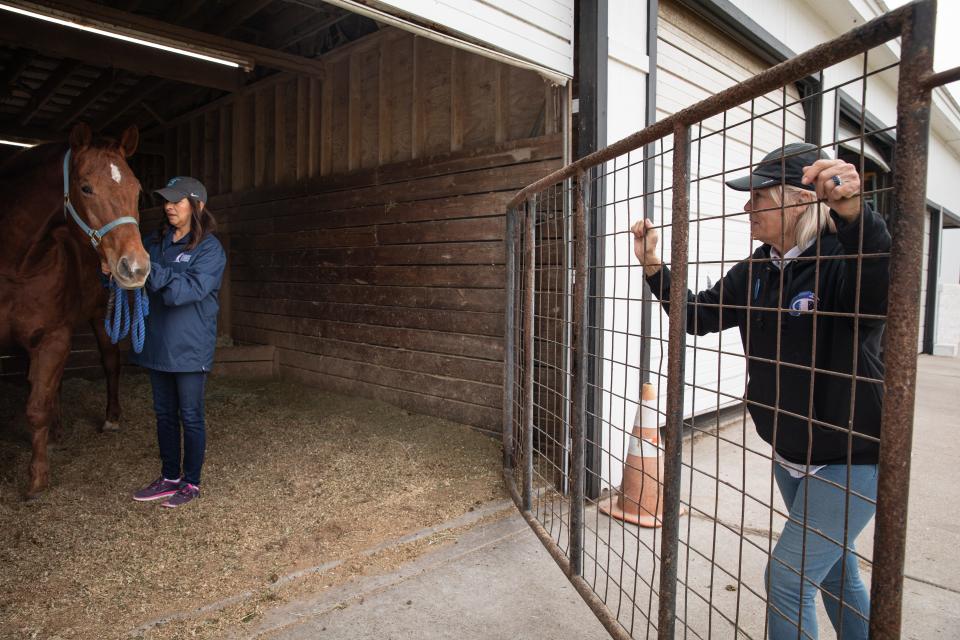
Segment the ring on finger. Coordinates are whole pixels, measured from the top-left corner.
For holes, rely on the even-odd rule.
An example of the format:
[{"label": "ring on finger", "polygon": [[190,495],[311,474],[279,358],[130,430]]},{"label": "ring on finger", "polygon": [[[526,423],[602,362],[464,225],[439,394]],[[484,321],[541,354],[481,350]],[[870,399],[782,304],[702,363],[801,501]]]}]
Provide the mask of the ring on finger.
[{"label": "ring on finger", "polygon": [[835,175],[831,178],[836,187],[842,186],[843,182],[839,175]]}]

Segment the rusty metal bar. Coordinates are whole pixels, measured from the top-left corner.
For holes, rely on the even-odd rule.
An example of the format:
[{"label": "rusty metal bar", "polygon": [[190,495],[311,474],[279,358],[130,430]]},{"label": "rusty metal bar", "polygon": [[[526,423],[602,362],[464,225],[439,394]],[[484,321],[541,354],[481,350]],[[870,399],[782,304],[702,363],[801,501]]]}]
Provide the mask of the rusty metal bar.
[{"label": "rusty metal bar", "polygon": [[896,171],[894,175],[894,214],[891,221],[892,240],[889,279],[888,314],[884,336],[885,394],[881,426],[876,523],[871,584],[870,636],[873,640],[900,639],[907,514],[917,363],[918,326],[916,310],[919,306],[923,245],[928,142],[931,95],[919,79],[931,72],[933,57],[935,2],[910,4],[910,19],[905,21],[902,34],[897,109]]},{"label": "rusty metal bar", "polygon": [[532,194],[536,193],[588,169],[646,145],[672,133],[678,125],[689,125],[719,114],[751,99],[769,92],[868,50],[900,35],[904,22],[911,16],[914,7],[930,0],[919,0],[883,15],[829,42],[817,46],[789,60],[783,62],[747,80],[680,111],[648,127],[584,157],[521,189],[507,206],[516,207]]},{"label": "rusty metal bar", "polygon": [[535,231],[537,198],[534,194],[527,201],[526,208],[524,242],[524,275],[525,279],[523,308],[524,388],[524,468],[523,511],[530,511],[532,504],[533,480],[534,383],[534,347],[535,275],[536,266],[535,261]]},{"label": "rusty metal bar", "polygon": [[571,456],[570,460],[571,492],[571,507],[569,540],[570,576],[582,576],[584,523],[585,476],[587,369],[589,365],[588,332],[586,313],[588,301],[587,281],[588,277],[587,252],[588,232],[584,197],[586,177],[582,172],[577,174],[574,184],[574,237],[574,281],[572,311],[572,325],[573,343],[572,347],[573,377],[571,423]]},{"label": "rusty metal bar", "polygon": [[505,229],[505,252],[506,264],[504,372],[503,393],[503,463],[505,469],[513,469],[515,464],[514,449],[515,430],[514,419],[515,350],[516,308],[515,302],[516,290],[516,245],[515,241],[516,227],[516,209],[512,208],[506,212]]},{"label": "rusty metal bar", "polygon": [[960,66],[942,72],[936,73],[932,73],[924,77],[921,81],[922,88],[926,90],[931,90],[936,87],[951,83],[960,80]]},{"label": "rusty metal bar", "polygon": [[677,576],[681,487],[684,372],[686,332],[689,208],[690,134],[689,127],[678,123],[673,132],[673,167],[671,275],[669,322],[668,367],[666,422],[664,433],[664,497],[658,621],[658,639],[673,640],[676,616]]},{"label": "rusty metal bar", "polygon": [[614,640],[633,640],[631,635],[624,629],[602,600],[598,597],[589,584],[581,576],[571,573],[569,561],[564,552],[556,543],[540,521],[528,510],[522,510],[522,499],[515,487],[512,476],[505,472],[504,477],[507,487],[516,506],[521,510],[521,514],[554,560],[566,575],[584,601]]}]

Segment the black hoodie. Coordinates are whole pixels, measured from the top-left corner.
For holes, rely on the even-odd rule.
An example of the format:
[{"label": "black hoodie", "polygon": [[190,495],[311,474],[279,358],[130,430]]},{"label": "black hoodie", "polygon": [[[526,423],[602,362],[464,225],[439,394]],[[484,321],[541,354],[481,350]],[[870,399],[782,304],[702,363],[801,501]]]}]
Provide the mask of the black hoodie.
[{"label": "black hoodie", "polygon": [[[877,464],[882,406],[882,383],[857,379],[851,426],[851,378],[836,374],[851,374],[856,356],[857,376],[880,380],[884,376],[880,342],[884,326],[884,318],[861,318],[856,323],[849,313],[886,316],[890,238],[884,220],[865,205],[863,215],[850,224],[831,211],[838,233],[825,232],[806,251],[783,267],[781,292],[781,270],[772,264],[769,244],[759,247],[751,257],[735,265],[714,287],[696,294],[687,291],[687,333],[702,335],[738,326],[748,359],[747,404],[759,435],[788,461],[803,464]],[[660,300],[669,296],[670,272],[665,266],[647,280],[652,291]],[[810,373],[815,334],[816,338],[816,372]],[[857,309],[858,253],[862,253],[859,267],[860,295]],[[779,376],[776,363],[779,340]]]}]

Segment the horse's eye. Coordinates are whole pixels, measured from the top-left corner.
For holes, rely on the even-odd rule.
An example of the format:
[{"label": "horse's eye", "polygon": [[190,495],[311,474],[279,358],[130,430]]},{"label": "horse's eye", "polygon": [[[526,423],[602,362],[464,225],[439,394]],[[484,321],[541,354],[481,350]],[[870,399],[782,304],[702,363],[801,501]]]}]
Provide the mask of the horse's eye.
[{"label": "horse's eye", "polygon": [[81,188],[82,192],[88,195],[93,195],[93,189],[91,186],[87,185],[83,185]]}]

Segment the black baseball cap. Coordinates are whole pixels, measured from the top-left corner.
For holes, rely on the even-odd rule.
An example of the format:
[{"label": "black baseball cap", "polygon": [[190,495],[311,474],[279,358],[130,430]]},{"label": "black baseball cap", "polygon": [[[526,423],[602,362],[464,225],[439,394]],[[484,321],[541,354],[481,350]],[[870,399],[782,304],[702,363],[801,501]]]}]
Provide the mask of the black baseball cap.
[{"label": "black baseball cap", "polygon": [[811,165],[819,159],[829,159],[829,156],[815,145],[810,143],[792,143],[767,154],[754,168],[752,173],[743,177],[727,181],[727,186],[738,191],[748,191],[783,184],[790,185],[810,191],[815,191],[815,184],[802,184],[803,168]]},{"label": "black baseball cap", "polygon": [[178,202],[184,198],[188,198],[197,201],[207,202],[207,191],[203,184],[198,180],[194,178],[186,176],[181,176],[170,179],[164,188],[158,189],[152,192],[159,195],[169,202]]}]

